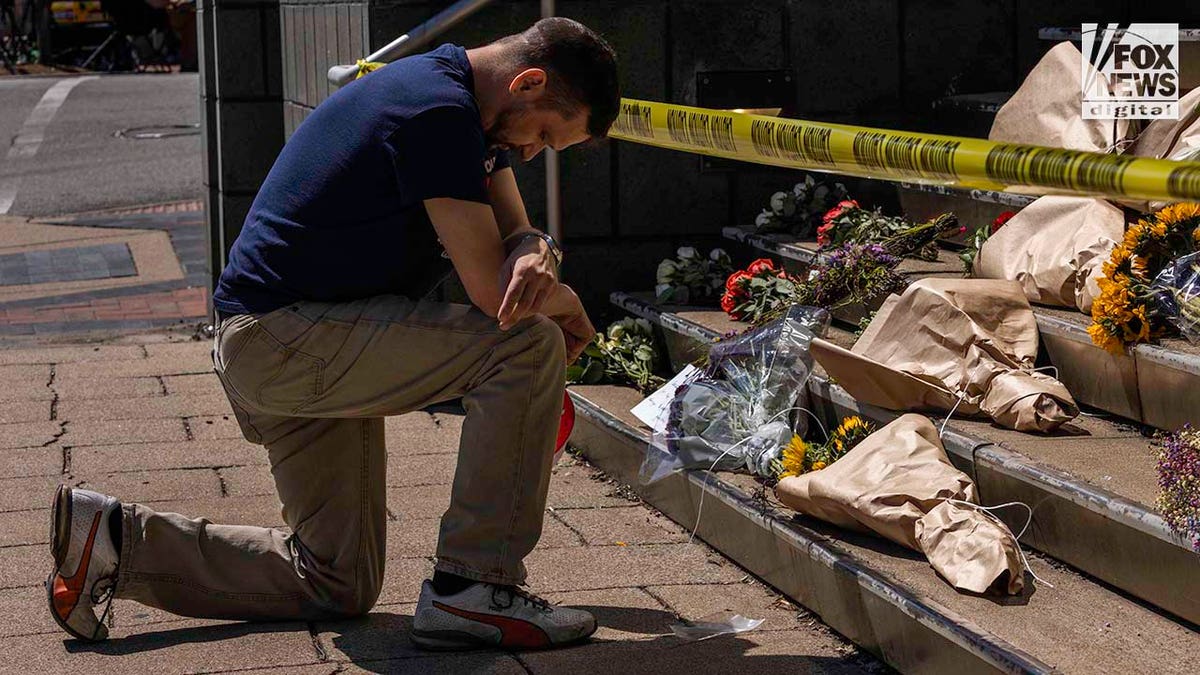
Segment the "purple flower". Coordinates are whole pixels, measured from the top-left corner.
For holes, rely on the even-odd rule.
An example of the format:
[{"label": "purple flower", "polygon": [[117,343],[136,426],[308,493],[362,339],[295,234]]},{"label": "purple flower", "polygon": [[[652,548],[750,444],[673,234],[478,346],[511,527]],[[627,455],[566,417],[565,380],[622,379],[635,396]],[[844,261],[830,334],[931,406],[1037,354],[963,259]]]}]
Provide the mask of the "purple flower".
[{"label": "purple flower", "polygon": [[1160,493],[1157,500],[1157,505],[1167,523],[1181,536],[1190,541],[1194,549],[1200,552],[1200,433],[1189,426],[1166,436],[1158,456],[1157,468]]}]

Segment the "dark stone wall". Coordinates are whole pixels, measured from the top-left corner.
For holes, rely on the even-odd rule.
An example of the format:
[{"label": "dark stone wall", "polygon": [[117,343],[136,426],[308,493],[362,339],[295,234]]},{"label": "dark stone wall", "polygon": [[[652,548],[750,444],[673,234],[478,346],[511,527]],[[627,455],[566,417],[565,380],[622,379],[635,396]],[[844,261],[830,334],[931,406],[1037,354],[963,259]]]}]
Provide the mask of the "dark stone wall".
[{"label": "dark stone wall", "polygon": [[[1077,26],[1084,21],[1173,20],[1187,26],[1200,25],[1200,3],[1140,3],[1129,0],[1046,2],[1032,0],[558,0],[558,13],[581,21],[605,35],[618,50],[625,96],[697,105],[701,74],[714,71],[783,71],[792,78],[794,93],[779,103],[787,116],[917,130],[945,130],[946,118],[930,113],[933,101],[949,95],[1014,89],[1029,69],[1052,44],[1038,39],[1039,27]],[[241,227],[239,218],[283,140],[331,91],[324,74],[335,63],[352,63],[448,6],[450,0],[276,0],[278,4],[248,0],[202,0],[202,9],[217,7],[200,26],[205,44],[218,50],[204,79],[247,89],[235,100],[205,95],[206,110],[224,110],[224,134],[209,134],[210,186],[221,186],[219,205],[227,216],[213,252]],[[599,315],[606,311],[608,291],[652,288],[655,263],[679,245],[722,246],[721,227],[752,220],[772,192],[791,186],[797,173],[745,164],[705,168],[696,156],[621,142],[597,141],[561,154],[563,211],[568,279]],[[474,47],[527,27],[540,16],[537,0],[499,0],[437,40]],[[545,166],[541,158],[515,168],[534,225],[545,226]],[[844,180],[863,199],[891,210],[898,208],[894,187],[881,182]],[[236,26],[211,20],[224,11],[247,22]],[[213,139],[240,144],[221,155]]]},{"label": "dark stone wall", "polygon": [[282,59],[278,0],[200,0],[197,4],[197,30],[199,34],[200,88],[203,143],[206,150],[203,167],[211,265],[214,280],[224,266],[226,253],[239,232],[250,205],[284,141],[282,93]]},{"label": "dark stone wall", "polygon": [[325,76],[332,65],[353,63],[366,55],[369,50],[367,2],[329,2],[314,0],[280,0],[280,28],[282,40],[284,127],[289,136],[311,110],[328,96],[333,89]]}]

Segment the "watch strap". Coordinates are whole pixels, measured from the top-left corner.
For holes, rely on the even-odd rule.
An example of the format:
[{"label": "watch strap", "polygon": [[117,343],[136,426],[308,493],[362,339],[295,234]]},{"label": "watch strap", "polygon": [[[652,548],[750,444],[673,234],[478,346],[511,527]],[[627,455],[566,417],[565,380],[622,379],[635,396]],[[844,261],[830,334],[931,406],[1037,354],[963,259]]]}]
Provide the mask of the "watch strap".
[{"label": "watch strap", "polygon": [[545,241],[555,259],[557,264],[562,265],[563,253],[561,248],[552,236],[546,233],[538,231],[528,231],[511,236],[505,240],[506,245],[511,240],[515,239],[516,241],[514,248],[530,238],[539,238]]}]

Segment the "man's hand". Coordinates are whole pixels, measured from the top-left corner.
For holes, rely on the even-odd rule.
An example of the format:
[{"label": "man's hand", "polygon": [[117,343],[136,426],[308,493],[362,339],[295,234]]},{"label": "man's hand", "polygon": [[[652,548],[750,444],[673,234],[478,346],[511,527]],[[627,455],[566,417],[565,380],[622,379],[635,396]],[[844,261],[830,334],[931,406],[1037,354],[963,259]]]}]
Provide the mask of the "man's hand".
[{"label": "man's hand", "polygon": [[520,244],[508,257],[501,268],[499,281],[503,294],[498,316],[500,330],[506,330],[525,318],[543,312],[547,301],[559,286],[555,269],[556,261],[546,242],[537,237],[530,237]]},{"label": "man's hand", "polygon": [[563,332],[566,345],[566,361],[568,365],[576,361],[593,338],[596,332],[579,299],[572,289],[563,284],[558,284],[551,303],[554,307],[548,308],[547,316],[557,324]]}]

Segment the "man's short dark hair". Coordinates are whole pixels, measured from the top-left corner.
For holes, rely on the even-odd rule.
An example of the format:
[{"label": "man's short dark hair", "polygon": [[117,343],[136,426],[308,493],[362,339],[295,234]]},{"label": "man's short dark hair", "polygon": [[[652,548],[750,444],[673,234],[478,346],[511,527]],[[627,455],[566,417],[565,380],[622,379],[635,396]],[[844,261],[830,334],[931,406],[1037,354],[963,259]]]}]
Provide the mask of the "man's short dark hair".
[{"label": "man's short dark hair", "polygon": [[524,68],[535,67],[545,69],[549,75],[548,93],[555,108],[569,117],[585,106],[588,111],[587,129],[590,136],[598,138],[606,135],[618,113],[620,96],[618,87],[615,51],[603,38],[579,22],[561,17],[551,17],[539,21],[522,33],[499,40],[516,66]]}]

